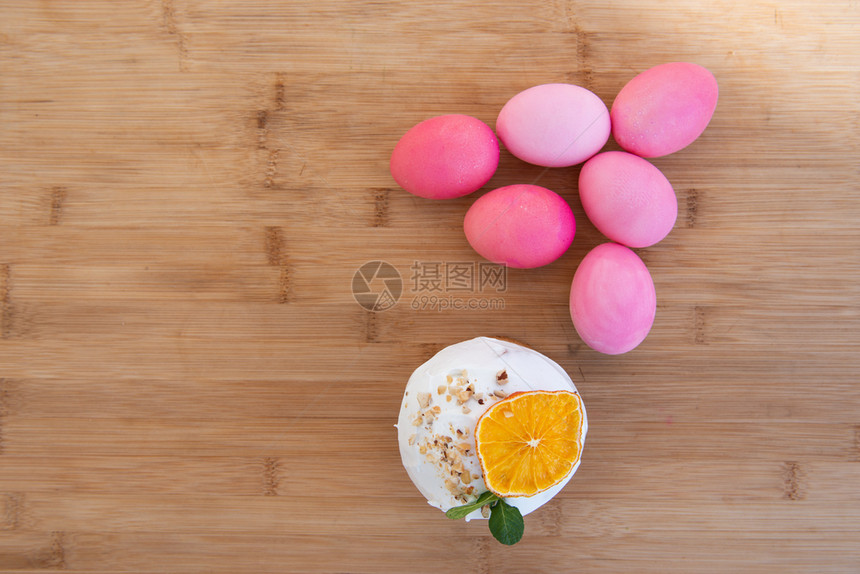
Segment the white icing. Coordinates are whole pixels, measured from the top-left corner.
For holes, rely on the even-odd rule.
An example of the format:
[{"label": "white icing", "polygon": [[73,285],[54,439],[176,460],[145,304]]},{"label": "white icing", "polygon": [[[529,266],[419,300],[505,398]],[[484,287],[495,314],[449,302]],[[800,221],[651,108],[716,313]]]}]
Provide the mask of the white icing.
[{"label": "white icing", "polygon": [[[452,480],[444,465],[429,460],[419,450],[421,444],[432,443],[435,437],[446,436],[458,444],[468,443],[471,449],[460,457],[464,470],[478,476],[467,485],[459,484],[459,493],[464,488],[473,487],[472,494],[463,496],[470,502],[486,489],[474,445],[474,429],[480,415],[499,399],[492,394],[497,390],[509,394],[520,391],[537,390],[553,391],[564,390],[576,392],[575,385],[565,371],[555,362],[534,350],[513,343],[485,337],[479,337],[447,347],[414,371],[407,384],[397,425],[399,445],[403,465],[414,484],[431,505],[443,511],[465,503],[446,487],[446,479]],[[567,477],[554,487],[530,497],[514,497],[505,499],[507,503],[517,507],[523,515],[529,514],[553,498],[572,477],[579,465],[579,460]],[[440,385],[448,386],[447,376],[451,375],[455,380],[463,371],[476,394],[461,406],[456,396],[447,401],[448,392],[438,393]],[[437,406],[440,412],[429,420],[425,416],[417,427],[414,423],[424,412]],[[582,445],[587,431],[587,419],[583,405]],[[506,371],[508,383],[501,385],[497,382],[497,374]],[[430,404],[424,409],[419,402],[419,396],[426,401],[429,392]],[[475,511],[465,519],[482,518],[480,511]],[[485,397],[483,406],[475,398],[481,394]],[[456,434],[457,429],[463,430],[465,438]],[[471,411],[464,414],[464,405]]]}]

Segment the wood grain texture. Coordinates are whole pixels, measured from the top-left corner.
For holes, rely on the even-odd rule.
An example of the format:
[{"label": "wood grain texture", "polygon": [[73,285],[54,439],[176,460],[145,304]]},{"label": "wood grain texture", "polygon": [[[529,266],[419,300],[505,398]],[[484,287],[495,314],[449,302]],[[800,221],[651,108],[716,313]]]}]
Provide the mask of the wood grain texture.
[{"label": "wood grain texture", "polygon": [[[853,1],[598,2],[593,0],[405,2],[137,0],[5,1],[0,9],[0,572],[161,572],[654,572],[850,573],[860,571],[860,231],[860,3]],[[674,185],[679,201],[679,221],[664,242],[639,252],[652,273],[659,298],[654,330],[636,351],[620,357],[599,356],[579,341],[568,316],[570,280],[585,252],[604,240],[582,214],[576,184],[579,168],[548,170],[520,162],[506,152],[489,187],[537,181],[563,194],[578,215],[577,239],[565,257],[543,269],[507,271],[503,285],[425,291],[419,283],[433,265],[483,263],[462,237],[462,217],[477,195],[437,204],[400,191],[387,170],[391,148],[410,126],[432,115],[465,112],[491,124],[510,96],[540,82],[574,82],[593,90],[608,105],[630,77],[655,64],[680,59],[712,69],[720,84],[720,102],[708,130],[690,148],[654,161]],[[512,549],[499,547],[482,524],[453,523],[425,504],[401,468],[393,428],[405,381],[414,368],[449,343],[486,334],[514,337],[550,355],[572,375],[589,409],[590,431],[580,471],[565,492],[527,519],[525,539]],[[351,295],[353,273],[370,260],[386,260],[402,274],[403,294],[393,309],[375,314],[361,308]],[[453,309],[454,300],[472,300],[485,309]]]}]

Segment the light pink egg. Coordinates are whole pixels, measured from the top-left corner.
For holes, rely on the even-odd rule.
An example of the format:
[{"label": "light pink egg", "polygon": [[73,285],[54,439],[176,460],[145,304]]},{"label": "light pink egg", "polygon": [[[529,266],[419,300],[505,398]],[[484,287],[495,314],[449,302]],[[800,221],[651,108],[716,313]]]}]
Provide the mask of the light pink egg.
[{"label": "light pink egg", "polygon": [[581,339],[590,347],[602,353],[613,355],[627,352],[638,346],[646,337],[652,326],[656,311],[656,293],[649,271],[640,258],[628,248],[616,243],[606,243],[597,246],[586,255],[575,272],[570,295],[570,310],[574,326]]},{"label": "light pink egg", "polygon": [[585,163],[579,175],[579,194],[585,213],[598,230],[611,240],[627,246],[639,248],[653,245],[660,241],[673,229],[677,216],[677,199],[671,184],[658,168],[643,158],[626,152],[611,151],[596,155]]},{"label": "light pink egg", "polygon": [[559,83],[538,85],[521,92],[510,99],[501,110],[496,123],[496,130],[503,143],[513,155],[529,163],[549,167],[564,167],[579,164],[598,152],[607,141],[610,133],[610,117],[607,108],[597,95],[586,89],[576,85]]},{"label": "light pink egg", "polygon": [[718,84],[712,73],[703,67],[692,63],[677,62],[659,65],[642,72],[625,85],[617,96],[612,106],[611,115],[613,137],[622,148],[641,157],[657,157],[670,154],[686,147],[698,138],[708,125],[715,110],[718,97]]},{"label": "light pink egg", "polygon": [[490,127],[474,117],[458,114],[451,114],[430,118],[414,126],[400,139],[393,150],[390,162],[391,173],[397,183],[405,190],[420,197],[432,199],[447,199],[465,196],[479,189],[490,180],[497,168],[500,154],[498,140]]},{"label": "light pink egg", "polygon": [[567,202],[555,192],[537,185],[519,184],[494,189],[481,197],[470,207],[465,217],[464,230],[470,244],[480,255],[493,262],[516,268],[533,268],[548,264],[559,258],[570,246],[574,238],[576,226],[573,212]]}]

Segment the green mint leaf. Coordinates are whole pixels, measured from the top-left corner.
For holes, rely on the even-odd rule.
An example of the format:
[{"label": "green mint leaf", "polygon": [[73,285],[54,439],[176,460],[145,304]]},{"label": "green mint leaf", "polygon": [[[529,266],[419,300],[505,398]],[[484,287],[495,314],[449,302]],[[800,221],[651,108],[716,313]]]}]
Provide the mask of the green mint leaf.
[{"label": "green mint leaf", "polygon": [[508,545],[512,545],[518,542],[522,538],[524,531],[524,520],[518,508],[511,506],[501,499],[491,508],[491,515],[489,519],[489,527],[491,532],[496,539],[503,544]]},{"label": "green mint leaf", "polygon": [[477,500],[467,504],[449,509],[446,513],[447,518],[456,520],[464,518],[472,512],[491,502],[499,499],[499,497],[490,491],[486,491],[479,496]]}]

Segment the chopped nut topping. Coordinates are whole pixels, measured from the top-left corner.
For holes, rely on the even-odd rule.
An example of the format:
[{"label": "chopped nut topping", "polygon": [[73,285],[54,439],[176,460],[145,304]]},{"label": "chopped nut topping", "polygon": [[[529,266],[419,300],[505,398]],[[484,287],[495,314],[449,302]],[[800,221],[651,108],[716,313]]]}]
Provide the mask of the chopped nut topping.
[{"label": "chopped nut topping", "polygon": [[417,398],[420,408],[427,408],[430,403],[431,397],[430,393],[422,392],[423,393],[418,393]]},{"label": "chopped nut topping", "polygon": [[453,381],[453,377],[450,375],[449,374],[446,378],[447,383],[449,383],[449,384]]},{"label": "chopped nut topping", "polygon": [[497,390],[493,393],[496,397],[501,398],[505,398],[507,395],[508,394],[501,390]]},{"label": "chopped nut topping", "polygon": [[489,505],[485,505],[481,507],[481,514],[483,518],[489,518],[490,516],[490,507]]},{"label": "chopped nut topping", "polygon": [[483,405],[485,401],[483,398],[479,398],[481,399],[477,399],[479,400],[477,401],[479,405]]},{"label": "chopped nut topping", "polygon": [[[446,488],[456,500],[463,504],[474,501],[475,484],[481,475],[473,473],[469,467],[476,463],[474,459],[473,448],[468,441],[470,430],[449,422],[445,432],[438,428],[437,433],[424,437],[414,434],[409,438],[410,446],[415,445],[424,459],[441,473]],[[436,396],[444,396],[448,402],[456,399],[465,415],[473,411],[465,404],[475,396],[475,383],[468,380],[464,371],[460,376],[455,373],[448,377],[449,384],[441,384],[436,387]],[[440,405],[434,405],[432,390],[428,393],[416,393],[420,409],[413,422],[414,426],[422,426],[428,431],[432,428],[431,423],[438,426],[443,409]]]},{"label": "chopped nut topping", "polygon": [[498,373],[497,372],[496,379],[498,384],[503,385],[507,383],[508,381],[508,376],[506,370],[503,370]]}]

